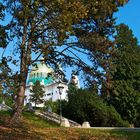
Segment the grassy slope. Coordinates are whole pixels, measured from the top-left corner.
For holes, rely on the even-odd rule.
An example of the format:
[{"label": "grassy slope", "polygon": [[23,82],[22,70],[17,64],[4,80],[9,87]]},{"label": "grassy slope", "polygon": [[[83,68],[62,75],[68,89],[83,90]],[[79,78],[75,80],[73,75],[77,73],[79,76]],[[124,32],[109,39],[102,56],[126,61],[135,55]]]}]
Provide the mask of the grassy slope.
[{"label": "grassy slope", "polygon": [[51,122],[49,122],[38,117],[30,113],[24,113],[23,116],[23,122],[16,126],[10,126],[8,125],[9,113],[1,111],[0,114],[0,140],[140,140],[140,132],[132,132],[118,131],[104,130],[86,129],[70,128],[66,128],[60,127],[57,125]]}]

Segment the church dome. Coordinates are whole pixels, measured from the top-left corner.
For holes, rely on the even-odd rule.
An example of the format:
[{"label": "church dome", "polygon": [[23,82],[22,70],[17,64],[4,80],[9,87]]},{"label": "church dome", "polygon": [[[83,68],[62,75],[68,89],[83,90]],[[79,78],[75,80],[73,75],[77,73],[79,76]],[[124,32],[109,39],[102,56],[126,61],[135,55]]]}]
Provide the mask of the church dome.
[{"label": "church dome", "polygon": [[49,67],[43,62],[42,63],[35,65],[37,66],[32,67],[31,74],[30,72],[29,77],[28,84],[33,83],[34,84],[37,80],[40,81],[41,84],[43,85],[47,85],[53,83],[54,78],[51,76],[50,77],[50,73],[54,72],[53,71],[53,69]]}]

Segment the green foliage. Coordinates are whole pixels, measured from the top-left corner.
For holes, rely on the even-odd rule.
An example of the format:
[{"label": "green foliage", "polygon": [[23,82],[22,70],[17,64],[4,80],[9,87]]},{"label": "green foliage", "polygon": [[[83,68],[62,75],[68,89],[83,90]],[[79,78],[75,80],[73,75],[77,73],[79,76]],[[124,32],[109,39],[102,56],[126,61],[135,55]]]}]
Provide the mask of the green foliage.
[{"label": "green foliage", "polygon": [[0,26],[0,48],[3,47],[1,48],[5,48],[7,44],[7,39],[6,41],[7,35],[7,34],[5,30],[5,27],[1,25]]},{"label": "green foliage", "polygon": [[0,103],[2,103],[4,101],[6,105],[7,105],[11,107],[13,106],[13,99],[11,94],[7,93],[5,93],[3,92],[4,88],[1,84],[0,87]]},{"label": "green foliage", "polygon": [[[15,42],[11,44],[16,45],[15,53],[19,58],[20,63],[19,72],[20,82],[15,107],[15,113],[17,110],[20,115],[21,109],[23,105],[24,95],[24,91],[26,83],[27,77],[29,71],[29,67],[34,63],[39,60],[40,56],[44,56],[44,58],[48,64],[55,66],[60,62],[67,63],[71,65],[75,64],[79,66],[79,64],[85,67],[85,63],[81,63],[81,60],[77,59],[78,55],[72,52],[67,45],[62,45],[64,42],[67,44],[67,40],[71,35],[75,35],[73,28],[77,27],[83,31],[85,30],[87,32],[83,34],[80,32],[76,33],[77,36],[84,35],[84,39],[90,37],[90,34],[86,34],[90,31],[94,31],[91,37],[93,37],[92,41],[86,45],[84,44],[88,42],[81,41],[84,46],[84,49],[90,51],[92,50],[94,56],[94,41],[99,38],[95,43],[98,47],[105,42],[106,44],[110,44],[103,38],[112,33],[112,27],[114,24],[113,13],[117,11],[119,6],[122,6],[126,0],[115,0],[109,1],[101,0],[100,2],[97,0],[87,0],[89,1],[81,0],[76,0],[78,1],[70,0],[67,1],[61,0],[15,0],[3,0],[7,14],[11,15],[11,20],[8,25],[7,29],[9,40]],[[96,49],[98,56],[100,56],[98,49]],[[32,54],[36,54],[37,56],[32,58]],[[61,46],[62,50],[57,48]],[[76,45],[72,48],[75,50]],[[100,51],[104,50],[104,48]],[[20,53],[17,55],[16,53]],[[17,57],[14,58],[17,59]]]},{"label": "green foliage", "polygon": [[[5,39],[7,39],[7,35],[5,27],[6,26],[0,25],[0,48],[5,48],[7,44],[7,40]],[[0,20],[4,20],[4,15],[5,17],[4,13],[4,9],[5,9],[4,5],[0,2]]]},{"label": "green foliage", "polygon": [[5,98],[5,104],[11,107],[13,107],[14,102],[13,99],[12,95],[7,95]]},{"label": "green foliage", "polygon": [[130,123],[134,123],[138,120],[135,119],[139,116],[137,105],[138,106],[140,105],[139,101],[140,97],[139,92],[134,91],[131,85],[129,87],[129,84],[124,81],[120,81],[115,83],[116,85],[117,83],[116,87],[111,94],[111,96],[109,101],[110,105],[111,103],[121,115],[124,120],[128,120]]},{"label": "green foliage", "polygon": [[20,77],[19,77],[18,73],[13,73],[12,69],[10,68],[9,63],[11,61],[11,57],[7,58],[6,57],[2,57],[1,61],[0,62],[0,72],[1,70],[0,77],[0,83],[2,87],[2,91],[1,92],[3,93],[1,93],[3,97],[3,100],[5,97],[5,100],[10,97],[11,98],[10,101],[11,99],[10,103],[11,101],[10,106],[12,102],[12,97],[9,96],[13,96],[14,97],[17,93],[19,86]]},{"label": "green foliage", "polygon": [[0,111],[0,115],[9,116],[11,115],[11,111],[10,110],[6,111],[2,110]]},{"label": "green foliage", "polygon": [[140,113],[139,109],[140,109],[138,105],[137,109],[137,113],[138,113],[135,123],[134,121],[134,126],[136,127],[140,127]]},{"label": "green foliage", "polygon": [[80,23],[79,22],[80,26],[81,27],[75,28],[76,36],[77,36],[79,40],[80,48],[82,45],[83,53],[89,56],[88,59],[91,61],[92,65],[90,66],[88,65],[84,65],[83,69],[86,73],[86,81],[88,85],[93,85],[93,83],[98,82],[98,86],[100,83],[100,79],[101,81],[103,77],[106,77],[104,73],[110,70],[108,68],[110,64],[110,58],[113,54],[114,41],[113,43],[109,38],[113,38],[113,35],[115,31],[115,19],[113,15],[117,10],[118,12],[118,7],[123,6],[126,2],[127,4],[126,0],[116,0],[112,1],[102,0],[100,2],[95,0],[89,0],[85,2],[87,5],[88,9],[90,9],[88,12],[88,18],[83,19]]},{"label": "green foliage", "polygon": [[8,82],[9,78],[10,75],[11,71],[11,70],[8,65],[9,60],[5,57],[1,57],[3,58],[0,60],[0,84],[1,84],[5,82],[5,84],[7,80]]},{"label": "green foliage", "polygon": [[31,93],[30,100],[31,102],[35,103],[35,108],[37,104],[40,104],[44,102],[44,99],[43,99],[45,91],[42,89],[45,87],[40,84],[40,81],[36,81],[33,86],[31,90],[30,90],[32,94]]},{"label": "green foliage", "polygon": [[63,109],[62,107],[63,115],[82,124],[85,121],[90,121],[88,122],[92,125],[90,126],[128,126],[128,123],[123,121],[120,116],[117,112],[112,106],[108,106],[104,103],[103,102],[98,95],[90,91],[86,90],[81,90],[81,89],[76,92],[77,93],[71,94],[69,94],[68,102],[64,104],[62,104]]},{"label": "green foliage", "polygon": [[[72,0],[68,1],[48,0],[37,0],[33,1],[31,0],[27,1],[27,0],[23,1],[15,0],[2,0],[5,7],[6,12],[11,16],[11,20],[9,22],[7,26],[8,37],[9,41],[13,41],[13,46],[15,45],[16,47],[14,51],[14,59],[10,56],[14,64],[18,58],[19,62],[19,71],[20,83],[17,91],[18,91],[16,98],[15,109],[15,113],[20,114],[15,118],[18,118],[22,111],[24,97],[24,93],[26,85],[27,76],[29,71],[29,67],[34,63],[40,59],[40,56],[44,56],[44,60],[46,60],[47,64],[51,64],[55,67],[57,64],[63,60],[68,59],[69,63],[70,58],[65,51],[61,51],[66,49],[62,45],[67,38],[71,35],[72,31],[72,25],[76,23],[83,18],[84,18],[87,13],[87,9],[83,2],[79,0],[75,2]],[[61,46],[62,49],[58,49]],[[35,53],[37,55],[31,55]],[[65,62],[67,61],[62,61]],[[15,120],[17,119],[12,119]]]},{"label": "green foliage", "polygon": [[47,111],[51,111],[57,113],[59,112],[59,108],[60,104],[59,100],[54,102],[55,101],[49,100],[47,100],[46,102],[45,100],[44,107],[45,112],[47,109]]},{"label": "green foliage", "polygon": [[68,92],[71,94],[76,93],[76,92],[78,89],[75,85],[71,84],[69,84],[68,87]]},{"label": "green foliage", "polygon": [[116,57],[112,58],[113,60],[113,65],[114,65],[116,69],[110,72],[112,76],[112,78],[110,90],[110,96],[109,103],[112,104],[121,115],[123,119],[127,120],[131,123],[133,123],[137,122],[137,117],[139,116],[139,112],[137,106],[139,106],[140,104],[140,56],[140,48],[138,45],[137,39],[133,36],[132,30],[128,29],[130,28],[124,24],[120,24],[117,28],[116,43]]}]

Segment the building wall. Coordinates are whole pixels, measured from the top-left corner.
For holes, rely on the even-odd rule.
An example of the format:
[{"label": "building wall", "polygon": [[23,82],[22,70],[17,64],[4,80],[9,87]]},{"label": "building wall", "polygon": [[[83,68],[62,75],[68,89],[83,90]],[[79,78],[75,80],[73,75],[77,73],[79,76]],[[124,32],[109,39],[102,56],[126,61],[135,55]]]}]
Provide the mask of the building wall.
[{"label": "building wall", "polygon": [[[57,88],[60,84],[58,83],[55,83],[48,85],[44,87],[45,94],[44,98],[46,101],[49,100],[55,101],[59,99],[60,99],[59,89]],[[25,91],[25,95],[26,97],[24,103],[25,105],[30,102],[30,96],[32,93],[31,94],[30,89],[33,87],[31,86],[27,86]],[[66,83],[60,83],[62,84],[60,85],[64,87],[62,91],[61,98],[63,100],[67,100],[67,93],[68,87]],[[38,105],[38,106],[42,107],[44,105],[42,104]],[[32,105],[34,106],[33,102]]]}]

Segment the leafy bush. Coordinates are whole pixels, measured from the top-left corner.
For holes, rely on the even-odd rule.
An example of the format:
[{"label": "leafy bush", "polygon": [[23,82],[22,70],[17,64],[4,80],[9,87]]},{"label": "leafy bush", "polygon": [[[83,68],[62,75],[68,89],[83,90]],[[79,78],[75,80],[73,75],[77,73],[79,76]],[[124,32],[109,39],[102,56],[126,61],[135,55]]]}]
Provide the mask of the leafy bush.
[{"label": "leafy bush", "polygon": [[134,124],[135,127],[140,127],[140,98],[139,100],[139,104],[138,102],[137,109],[138,111],[137,112],[138,114],[136,120]]},{"label": "leafy bush", "polygon": [[77,90],[76,93],[70,94],[68,95],[69,101],[62,104],[62,107],[63,115],[70,119],[71,119],[81,124],[84,122],[82,121],[87,121],[89,122],[91,126],[128,126],[129,124],[121,119],[121,117],[116,110],[112,106],[108,106],[103,102],[99,96],[95,94],[90,91],[86,90]]},{"label": "leafy bush", "polygon": [[4,100],[6,105],[11,106],[9,107],[13,107],[13,101],[12,96],[8,95],[10,96],[7,95],[3,100],[3,97],[0,97],[0,103],[4,102],[2,101]]},{"label": "leafy bush", "polygon": [[9,107],[13,107],[14,102],[12,98],[12,97],[9,96],[5,101],[6,105],[11,106]]},{"label": "leafy bush", "polygon": [[[48,110],[55,112],[56,113],[60,112],[59,111],[60,103],[59,104],[60,101],[59,100],[55,102],[51,101],[53,100],[49,100],[45,102],[44,105],[44,110],[46,111],[50,111]],[[50,110],[50,109],[51,109],[52,110]]]}]

